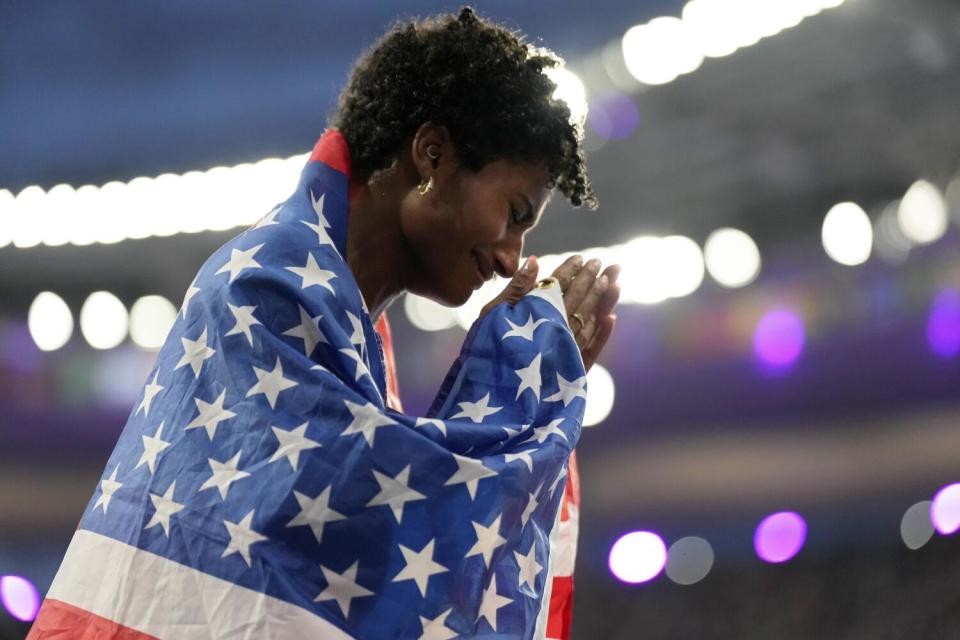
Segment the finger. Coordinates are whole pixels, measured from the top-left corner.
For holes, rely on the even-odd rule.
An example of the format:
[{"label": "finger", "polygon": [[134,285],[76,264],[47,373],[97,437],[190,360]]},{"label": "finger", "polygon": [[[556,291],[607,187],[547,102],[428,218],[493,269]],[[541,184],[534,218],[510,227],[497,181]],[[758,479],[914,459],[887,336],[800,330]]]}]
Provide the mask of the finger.
[{"label": "finger", "polygon": [[561,291],[565,292],[576,274],[580,271],[583,265],[583,260],[581,255],[573,255],[566,260],[553,272],[552,276],[557,278],[561,287]]},{"label": "finger", "polygon": [[563,297],[567,313],[569,316],[576,311],[589,291],[593,287],[600,269],[600,264],[599,260],[591,259],[586,264],[576,275],[570,285],[565,292]]},{"label": "finger", "polygon": [[529,256],[515,274],[502,292],[481,310],[481,316],[497,305],[503,302],[507,302],[512,305],[517,302],[534,288],[537,279],[538,267],[536,256]]},{"label": "finger", "polygon": [[576,311],[580,316],[586,320],[594,317],[598,303],[609,287],[609,276],[603,273],[594,283],[583,299]]},{"label": "finger", "polygon": [[620,269],[619,265],[612,265],[603,271],[603,275],[607,275],[610,283],[606,290],[601,296],[594,311],[597,316],[602,317],[610,314],[618,302],[620,295],[620,286],[617,280],[620,274]]},{"label": "finger", "polygon": [[597,359],[607,342],[612,333],[616,323],[616,315],[611,314],[598,318],[598,324],[597,331],[588,347],[582,351],[582,356],[586,370],[590,369]]},{"label": "finger", "polygon": [[595,335],[597,327],[597,323],[596,316],[592,314],[585,318],[582,326],[579,331],[575,334],[575,340],[581,352],[590,344]]}]

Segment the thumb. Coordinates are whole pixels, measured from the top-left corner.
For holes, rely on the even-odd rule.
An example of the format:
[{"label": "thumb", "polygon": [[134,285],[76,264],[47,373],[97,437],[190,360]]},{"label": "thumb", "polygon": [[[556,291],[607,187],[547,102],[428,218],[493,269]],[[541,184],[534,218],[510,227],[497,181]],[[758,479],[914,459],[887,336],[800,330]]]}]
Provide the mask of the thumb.
[{"label": "thumb", "polygon": [[538,266],[536,256],[529,256],[514,275],[511,280],[502,292],[481,310],[481,316],[500,303],[506,302],[510,304],[514,304],[533,289],[536,283],[538,271]]}]

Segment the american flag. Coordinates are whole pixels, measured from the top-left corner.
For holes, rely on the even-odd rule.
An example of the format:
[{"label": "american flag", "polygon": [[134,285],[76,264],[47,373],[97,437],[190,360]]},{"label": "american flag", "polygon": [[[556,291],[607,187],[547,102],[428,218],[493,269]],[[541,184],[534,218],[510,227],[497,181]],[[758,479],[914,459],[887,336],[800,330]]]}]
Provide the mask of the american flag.
[{"label": "american flag", "polygon": [[[586,398],[585,372],[556,286],[535,290],[515,305],[500,304],[474,324],[430,411],[423,418],[404,414],[388,406],[383,346],[345,259],[350,155],[343,137],[329,130],[318,142],[292,197],[210,256],[187,291],[182,308],[90,501],[29,638],[350,638],[561,637],[568,633],[569,597],[563,579],[572,572],[571,526],[575,538],[575,487],[568,479]],[[550,620],[551,600],[567,621]]]}]

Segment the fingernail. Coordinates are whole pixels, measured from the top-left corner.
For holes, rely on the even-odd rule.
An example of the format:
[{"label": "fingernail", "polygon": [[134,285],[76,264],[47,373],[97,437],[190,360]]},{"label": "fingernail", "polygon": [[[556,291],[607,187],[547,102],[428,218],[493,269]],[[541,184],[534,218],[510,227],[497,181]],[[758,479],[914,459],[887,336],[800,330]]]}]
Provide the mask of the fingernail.
[{"label": "fingernail", "polygon": [[599,271],[601,264],[598,259],[591,259],[587,264],[588,268],[594,271]]},{"label": "fingernail", "polygon": [[532,273],[534,269],[533,260],[535,256],[528,256],[525,260],[520,269],[520,273],[524,275],[528,275]]},{"label": "fingernail", "polygon": [[579,255],[575,255],[574,257],[573,255],[573,261],[576,266],[582,266],[583,262],[583,258]]},{"label": "fingernail", "polygon": [[598,281],[597,286],[600,292],[602,292],[606,290],[608,286],[609,282],[608,276],[605,274],[600,277]]}]

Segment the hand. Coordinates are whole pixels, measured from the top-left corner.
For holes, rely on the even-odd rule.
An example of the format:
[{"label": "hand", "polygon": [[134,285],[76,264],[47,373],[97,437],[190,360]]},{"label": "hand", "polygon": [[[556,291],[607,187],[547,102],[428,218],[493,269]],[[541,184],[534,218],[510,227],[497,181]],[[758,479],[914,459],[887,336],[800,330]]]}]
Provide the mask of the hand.
[{"label": "hand", "polygon": [[514,275],[504,290],[495,298],[488,303],[481,309],[480,318],[499,303],[506,302],[511,305],[515,304],[535,287],[537,281],[538,267],[536,256],[529,256]]},{"label": "hand", "polygon": [[580,349],[585,368],[588,372],[607,342],[615,326],[616,316],[612,312],[619,298],[620,290],[617,281],[620,271],[619,265],[610,265],[600,274],[600,260],[591,260],[584,264],[581,256],[575,254],[554,271],[553,277],[557,278],[560,284],[571,330]]}]

